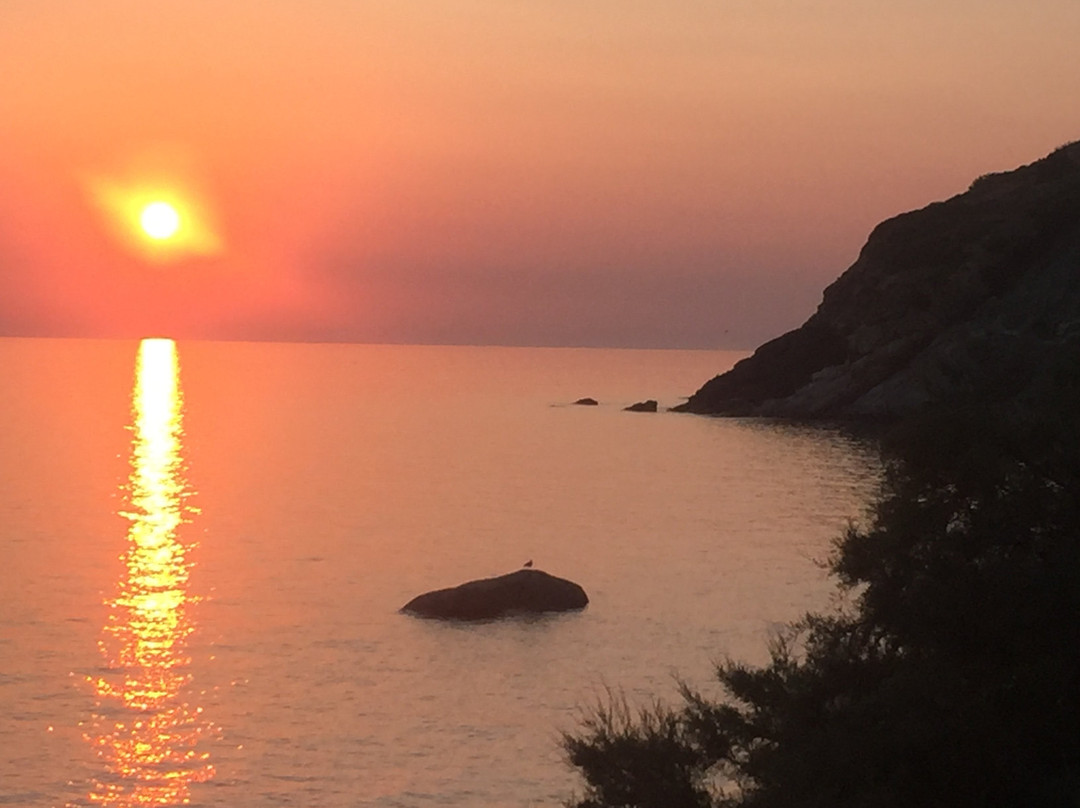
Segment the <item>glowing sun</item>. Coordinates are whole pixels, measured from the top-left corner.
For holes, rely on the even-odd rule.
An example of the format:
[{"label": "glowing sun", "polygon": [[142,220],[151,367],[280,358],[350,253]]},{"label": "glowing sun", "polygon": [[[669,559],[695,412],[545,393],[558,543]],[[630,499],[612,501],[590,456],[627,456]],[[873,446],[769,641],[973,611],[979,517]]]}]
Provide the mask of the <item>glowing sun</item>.
[{"label": "glowing sun", "polygon": [[181,224],[181,217],[177,210],[169,202],[159,201],[154,201],[142,208],[140,216],[140,224],[143,230],[149,237],[159,240],[169,239],[177,233]]},{"label": "glowing sun", "polygon": [[147,169],[144,176],[124,176],[88,175],[84,178],[85,188],[91,201],[103,216],[105,226],[119,244],[152,264],[159,265],[220,254],[225,248],[212,205],[194,181],[179,172]]}]

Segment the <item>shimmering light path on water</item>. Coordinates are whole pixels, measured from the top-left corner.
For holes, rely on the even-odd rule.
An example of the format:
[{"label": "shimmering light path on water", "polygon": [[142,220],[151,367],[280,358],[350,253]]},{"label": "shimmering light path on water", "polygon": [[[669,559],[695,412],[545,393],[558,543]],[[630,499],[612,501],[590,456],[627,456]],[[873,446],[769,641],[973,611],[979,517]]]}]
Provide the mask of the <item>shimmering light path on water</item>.
[{"label": "shimmering light path on water", "polygon": [[87,796],[91,803],[119,808],[181,805],[190,802],[190,785],[214,776],[208,753],[199,749],[199,739],[211,727],[186,691],[191,679],[185,642],[196,627],[189,607],[197,600],[189,592],[189,547],[178,534],[190,509],[184,503],[188,493],[182,471],[182,401],[176,345],[169,339],[144,340],[139,347],[133,402],[134,432],[127,509],[120,513],[130,521],[127,550],[121,558],[124,568],[115,596],[107,601],[108,617],[100,644],[106,668],[91,680],[99,704],[85,735],[101,759],[105,773],[94,779]]}]

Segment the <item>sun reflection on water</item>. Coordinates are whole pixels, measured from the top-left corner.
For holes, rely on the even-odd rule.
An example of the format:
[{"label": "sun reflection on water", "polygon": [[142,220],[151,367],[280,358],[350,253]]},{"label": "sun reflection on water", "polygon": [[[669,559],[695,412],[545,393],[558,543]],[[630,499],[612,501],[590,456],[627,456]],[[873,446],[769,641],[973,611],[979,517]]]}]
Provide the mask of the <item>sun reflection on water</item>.
[{"label": "sun reflection on water", "polygon": [[120,808],[189,804],[191,783],[206,781],[215,774],[207,752],[199,750],[199,740],[213,728],[200,708],[190,703],[187,640],[195,628],[190,608],[197,600],[188,590],[191,544],[182,540],[179,529],[193,509],[184,502],[190,492],[182,471],[182,401],[176,345],[169,339],[147,339],[140,344],[132,402],[134,431],[130,477],[122,515],[129,520],[128,547],[120,558],[125,567],[114,597],[107,601],[108,618],[99,644],[106,663],[101,674],[90,679],[99,704],[87,737],[107,771],[93,782],[88,797],[89,803]]}]

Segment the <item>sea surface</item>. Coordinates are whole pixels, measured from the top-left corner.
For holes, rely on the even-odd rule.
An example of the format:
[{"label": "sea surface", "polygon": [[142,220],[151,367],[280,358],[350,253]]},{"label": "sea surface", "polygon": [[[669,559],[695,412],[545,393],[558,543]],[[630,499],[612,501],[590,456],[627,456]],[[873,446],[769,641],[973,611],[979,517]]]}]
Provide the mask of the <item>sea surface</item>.
[{"label": "sea surface", "polygon": [[[635,702],[675,698],[677,676],[713,693],[712,666],[723,657],[764,662],[771,631],[811,609],[829,608],[837,595],[820,563],[849,521],[862,519],[879,481],[875,449],[838,430],[763,421],[624,412],[623,407],[648,397],[670,407],[742,356],[728,352],[42,340],[0,339],[0,805],[354,808],[358,806],[557,806],[579,786],[557,741],[609,687]],[[419,592],[512,571],[531,558],[536,567],[582,583],[592,602],[581,613],[463,625],[411,618],[398,609]],[[601,401],[595,408],[570,404],[585,395]]]}]

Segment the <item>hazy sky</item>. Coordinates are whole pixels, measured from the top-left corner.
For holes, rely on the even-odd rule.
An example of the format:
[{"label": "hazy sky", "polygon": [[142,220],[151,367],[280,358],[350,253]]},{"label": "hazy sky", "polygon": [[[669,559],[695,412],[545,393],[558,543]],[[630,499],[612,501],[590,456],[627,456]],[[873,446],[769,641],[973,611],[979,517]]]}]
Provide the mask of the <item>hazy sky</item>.
[{"label": "hazy sky", "polygon": [[[134,336],[665,347],[749,347],[801,323],[815,309],[823,288],[852,263],[874,223],[964,190],[975,176],[1032,161],[1080,134],[1080,3],[1075,0],[588,0],[184,0],[0,0],[0,334]],[[134,206],[156,194],[175,200],[185,219],[183,239],[155,250],[139,232]]]}]

